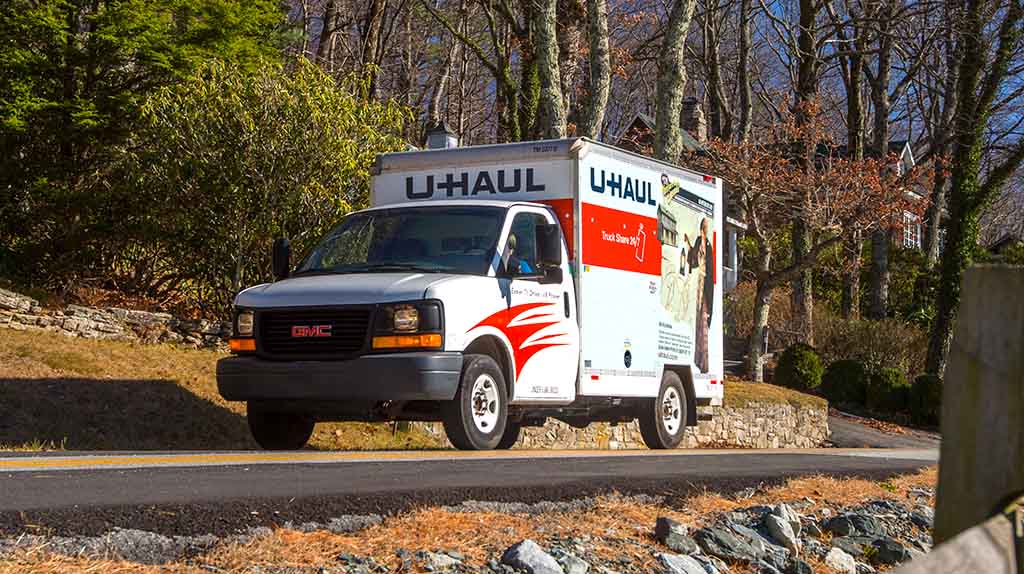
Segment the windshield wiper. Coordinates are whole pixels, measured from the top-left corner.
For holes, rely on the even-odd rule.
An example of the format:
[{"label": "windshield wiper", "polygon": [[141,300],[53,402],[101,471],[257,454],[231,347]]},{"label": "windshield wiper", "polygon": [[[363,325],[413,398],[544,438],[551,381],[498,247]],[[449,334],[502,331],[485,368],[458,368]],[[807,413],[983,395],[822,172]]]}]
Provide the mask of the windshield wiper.
[{"label": "windshield wiper", "polygon": [[372,273],[402,271],[410,271],[424,273],[443,273],[455,271],[449,267],[407,263],[380,263],[378,264],[346,265],[336,268],[316,268],[294,272],[293,276],[363,273]]},{"label": "windshield wiper", "polygon": [[409,263],[381,263],[377,264],[369,264],[344,268],[343,272],[379,272],[402,271],[411,271],[425,273],[441,273],[454,271],[449,267]]}]

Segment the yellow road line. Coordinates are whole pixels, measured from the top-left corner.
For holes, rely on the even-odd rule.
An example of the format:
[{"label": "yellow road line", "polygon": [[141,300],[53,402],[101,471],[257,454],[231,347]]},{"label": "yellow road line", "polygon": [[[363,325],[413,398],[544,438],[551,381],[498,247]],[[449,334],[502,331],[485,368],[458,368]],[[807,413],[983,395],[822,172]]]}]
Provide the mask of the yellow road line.
[{"label": "yellow road line", "polygon": [[85,455],[0,458],[0,471],[119,467],[136,468],[167,466],[197,466],[290,463],[325,463],[450,460],[486,460],[490,459],[627,457],[644,456],[693,456],[723,454],[741,455],[758,454],[801,454],[909,457],[919,457],[924,451],[904,451],[889,449],[780,449],[750,450],[696,449],[692,450],[660,451],[633,450],[628,451],[565,450],[460,452],[456,451],[363,451],[359,452],[227,453],[98,455]]}]

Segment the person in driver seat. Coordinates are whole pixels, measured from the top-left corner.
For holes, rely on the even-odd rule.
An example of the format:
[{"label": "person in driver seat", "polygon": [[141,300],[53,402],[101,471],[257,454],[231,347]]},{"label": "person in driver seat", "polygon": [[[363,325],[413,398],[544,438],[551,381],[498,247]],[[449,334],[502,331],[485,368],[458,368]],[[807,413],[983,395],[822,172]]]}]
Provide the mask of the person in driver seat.
[{"label": "person in driver seat", "polygon": [[508,260],[506,265],[506,269],[515,269],[518,274],[529,274],[533,273],[533,266],[525,259],[521,258],[516,255],[516,250],[518,242],[517,236],[514,233],[509,235],[508,242]]}]

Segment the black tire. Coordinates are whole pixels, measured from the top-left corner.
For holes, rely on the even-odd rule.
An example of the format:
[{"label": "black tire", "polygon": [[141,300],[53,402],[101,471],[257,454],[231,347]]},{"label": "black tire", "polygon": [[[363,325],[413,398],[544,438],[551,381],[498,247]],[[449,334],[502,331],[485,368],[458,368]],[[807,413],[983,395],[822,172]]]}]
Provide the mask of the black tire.
[{"label": "black tire", "polygon": [[[465,354],[458,390],[454,399],[442,404],[442,419],[447,436],[452,445],[461,450],[488,450],[496,448],[503,438],[507,422],[507,394],[504,377],[498,364],[490,356],[475,354]],[[480,428],[474,418],[474,406],[483,416],[490,412],[490,421],[482,421],[488,428]],[[480,381],[479,392],[475,403],[473,395],[474,386]],[[492,400],[486,400],[489,394]]]},{"label": "black tire", "polygon": [[275,451],[288,450],[298,450],[305,446],[311,437],[315,424],[315,420],[309,416],[301,414],[276,412],[254,405],[250,403],[247,408],[247,418],[250,431],[254,439],[263,449]]},{"label": "black tire", "polygon": [[[679,376],[674,372],[665,370],[657,398],[645,400],[642,404],[638,416],[639,426],[644,443],[651,449],[669,449],[676,448],[682,440],[685,432],[688,415],[686,394]],[[678,399],[678,404],[676,408],[671,409],[673,413],[669,413],[665,403],[673,391]],[[675,426],[675,432],[671,432],[667,427],[668,415],[677,418],[678,422]]]},{"label": "black tire", "polygon": [[520,437],[522,426],[522,424],[518,422],[507,420],[505,430],[496,448],[496,449],[503,450],[511,449],[518,441]]}]

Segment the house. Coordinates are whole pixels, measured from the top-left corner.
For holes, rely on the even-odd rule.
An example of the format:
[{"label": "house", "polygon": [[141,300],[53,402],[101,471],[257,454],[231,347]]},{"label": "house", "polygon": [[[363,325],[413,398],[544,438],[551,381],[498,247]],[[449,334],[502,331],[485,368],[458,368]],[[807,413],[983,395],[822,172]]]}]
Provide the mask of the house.
[{"label": "house", "polygon": [[1005,255],[1008,250],[1020,244],[1024,243],[1024,239],[1021,235],[1011,232],[1009,232],[1004,234],[987,248],[991,254],[998,257]]},{"label": "house", "polygon": [[[723,227],[725,237],[723,243],[723,272],[724,277],[723,290],[727,293],[734,289],[739,279],[741,259],[738,247],[738,240],[747,227],[738,216],[738,207],[729,200],[729,185],[724,184],[722,201],[725,206],[726,218]],[[614,141],[616,146],[642,155],[652,155],[654,147],[655,127],[654,117],[638,112]],[[684,100],[681,112],[681,120],[683,143],[685,150],[689,152],[700,152],[707,137],[707,126],[700,103],[696,97],[688,97]]]}]

